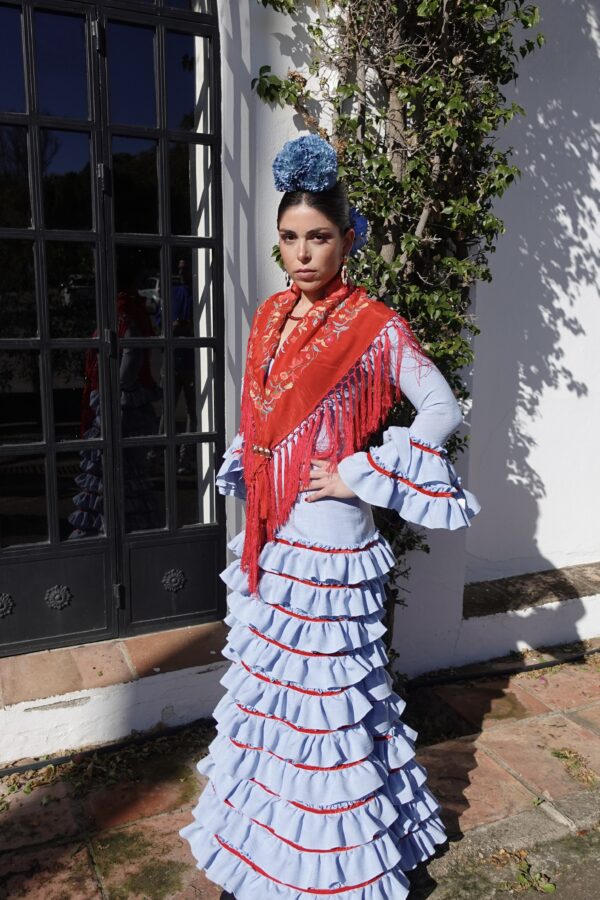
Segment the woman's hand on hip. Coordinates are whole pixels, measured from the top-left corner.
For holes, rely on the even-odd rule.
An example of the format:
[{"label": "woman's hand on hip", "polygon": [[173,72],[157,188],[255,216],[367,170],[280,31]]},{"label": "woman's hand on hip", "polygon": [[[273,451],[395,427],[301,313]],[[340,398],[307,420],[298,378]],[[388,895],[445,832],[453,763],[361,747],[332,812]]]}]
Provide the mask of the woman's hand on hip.
[{"label": "woman's hand on hip", "polygon": [[306,502],[312,502],[317,500],[326,498],[349,499],[357,496],[343,481],[338,473],[337,468],[331,471],[329,462],[325,460],[312,459],[311,462],[311,468],[308,486],[305,489],[310,492],[306,497]]}]

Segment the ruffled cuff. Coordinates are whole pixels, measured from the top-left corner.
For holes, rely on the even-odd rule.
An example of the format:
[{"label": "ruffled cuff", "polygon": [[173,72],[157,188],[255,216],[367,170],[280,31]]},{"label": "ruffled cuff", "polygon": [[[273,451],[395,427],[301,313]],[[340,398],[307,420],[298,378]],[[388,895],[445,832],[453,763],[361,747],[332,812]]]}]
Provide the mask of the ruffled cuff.
[{"label": "ruffled cuff", "polygon": [[242,456],[243,450],[243,436],[238,433],[233,441],[224,454],[224,461],[216,476],[216,484],[217,488],[221,494],[234,496],[240,499],[246,499],[246,489],[243,474]]},{"label": "ruffled cuff", "polygon": [[392,427],[385,432],[383,445],[364,452],[355,453],[340,462],[338,471],[345,484],[361,499],[373,505],[396,510],[405,521],[430,528],[457,529],[470,525],[469,520],[479,512],[480,507],[474,495],[462,489],[460,480],[442,448],[411,436],[408,428]]}]

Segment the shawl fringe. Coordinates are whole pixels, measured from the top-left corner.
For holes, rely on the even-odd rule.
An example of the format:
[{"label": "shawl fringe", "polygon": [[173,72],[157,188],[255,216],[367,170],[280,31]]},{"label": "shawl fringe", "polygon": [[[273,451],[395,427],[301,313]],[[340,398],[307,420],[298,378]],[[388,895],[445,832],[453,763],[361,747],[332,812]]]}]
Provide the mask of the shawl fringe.
[{"label": "shawl fringe", "polygon": [[[288,519],[299,492],[308,485],[312,458],[330,460],[332,471],[343,458],[364,448],[371,436],[383,425],[391,410],[401,400],[400,375],[403,347],[408,346],[422,354],[418,344],[407,325],[400,317],[393,317],[334,388],[327,393],[312,412],[279,444],[271,448],[269,456],[260,455],[253,451],[257,438],[252,407],[249,402],[242,404],[241,430],[244,435],[244,467],[247,488],[246,529],[241,565],[248,576],[250,593],[256,594],[259,578],[259,556],[264,545],[273,539],[277,531]],[[392,372],[392,344],[389,333],[392,329],[397,333],[396,355]]]}]

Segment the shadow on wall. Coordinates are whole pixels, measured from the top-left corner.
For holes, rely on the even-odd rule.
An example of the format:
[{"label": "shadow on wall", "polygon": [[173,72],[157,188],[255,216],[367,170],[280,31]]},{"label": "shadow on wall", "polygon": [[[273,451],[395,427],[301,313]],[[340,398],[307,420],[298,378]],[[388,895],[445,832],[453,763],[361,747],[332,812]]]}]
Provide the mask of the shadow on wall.
[{"label": "shadow on wall", "polygon": [[[476,341],[476,362],[473,392],[473,429],[469,465],[470,486],[482,502],[483,511],[467,539],[467,581],[480,581],[567,565],[566,553],[582,542],[571,532],[563,563],[545,558],[538,545],[541,503],[546,502],[544,516],[554,516],[553,529],[572,527],[577,504],[556,486],[573,478],[573,489],[582,493],[585,487],[577,476],[583,471],[576,439],[585,423],[572,421],[577,399],[587,397],[585,358],[590,339],[580,319],[595,306],[600,270],[600,183],[597,178],[600,155],[600,123],[595,92],[588,87],[600,83],[600,23],[594,2],[564,1],[543,6],[541,29],[547,39],[546,46],[525,63],[513,96],[527,111],[508,131],[517,146],[515,157],[523,176],[497,208],[507,227],[492,266],[495,281],[478,292],[477,313],[482,332]],[[543,466],[538,464],[537,445],[544,454]]]}]

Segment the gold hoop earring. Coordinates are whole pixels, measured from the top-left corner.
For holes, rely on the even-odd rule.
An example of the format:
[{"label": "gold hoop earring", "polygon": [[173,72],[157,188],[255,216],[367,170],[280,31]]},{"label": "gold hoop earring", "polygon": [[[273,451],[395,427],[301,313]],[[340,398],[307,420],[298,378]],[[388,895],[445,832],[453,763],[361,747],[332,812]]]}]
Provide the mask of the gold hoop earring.
[{"label": "gold hoop earring", "polygon": [[340,274],[342,283],[344,286],[348,284],[348,270],[345,261],[343,261],[343,263]]}]

